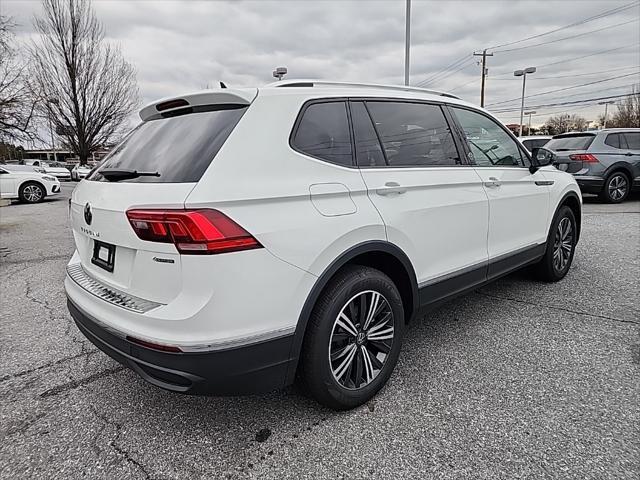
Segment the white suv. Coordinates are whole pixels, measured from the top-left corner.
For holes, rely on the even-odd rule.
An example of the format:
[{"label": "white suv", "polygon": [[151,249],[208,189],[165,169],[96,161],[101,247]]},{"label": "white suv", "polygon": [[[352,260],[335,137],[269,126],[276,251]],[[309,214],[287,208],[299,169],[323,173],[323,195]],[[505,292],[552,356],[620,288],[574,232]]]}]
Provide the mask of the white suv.
[{"label": "white suv", "polygon": [[534,162],[516,138],[490,114],[450,95],[415,88],[311,81],[283,81],[258,89],[219,89],[162,100],[141,109],[142,122],[73,193],[71,201],[71,221],[77,249],[67,267],[66,289],[70,311],[81,331],[98,347],[157,386],[179,392],[224,394],[261,392],[286,386],[298,378],[314,398],[335,409],[351,408],[371,398],[388,380],[398,359],[405,325],[426,309],[522,267],[534,264],[542,279],[555,282],[567,275],[580,233],[581,195],[573,176],[546,165],[544,150]]}]

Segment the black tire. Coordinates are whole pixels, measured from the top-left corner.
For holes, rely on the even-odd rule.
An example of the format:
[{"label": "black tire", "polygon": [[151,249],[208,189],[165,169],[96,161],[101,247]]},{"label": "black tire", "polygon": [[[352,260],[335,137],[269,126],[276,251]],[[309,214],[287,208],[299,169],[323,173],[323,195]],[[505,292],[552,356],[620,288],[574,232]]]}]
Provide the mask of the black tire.
[{"label": "black tire", "polygon": [[602,190],[599,196],[602,201],[608,203],[621,203],[627,198],[631,190],[631,181],[628,175],[622,171],[617,171],[612,173],[607,177]]},{"label": "black tire", "polygon": [[[305,335],[301,356],[299,376],[303,389],[320,403],[333,409],[344,410],[356,407],[371,399],[387,382],[397,362],[400,351],[405,322],[402,300],[397,288],[391,279],[379,270],[362,266],[348,266],[339,272],[329,283],[319,298],[312,312]],[[349,334],[341,325],[346,325],[345,320],[337,321],[343,309],[356,321],[349,325],[356,327],[358,335]],[[376,313],[366,329],[360,318],[367,320],[361,313],[368,313],[376,298],[378,298]],[[338,380],[334,373],[343,370],[344,374]],[[375,336],[381,337],[392,335],[391,339],[377,340]],[[348,355],[338,356],[338,352],[347,351]],[[348,361],[348,365],[341,370],[339,366]],[[373,291],[381,296],[375,298]],[[332,354],[337,358],[330,360]]]},{"label": "black tire", "polygon": [[[552,222],[547,239],[545,255],[535,267],[536,272],[539,279],[548,282],[556,282],[565,277],[569,270],[574,256],[577,239],[577,226],[575,217],[573,212],[569,207],[565,205],[558,210]],[[570,227],[570,231],[565,236],[567,222]],[[562,222],[563,228],[560,227]],[[560,259],[557,255],[561,255]]]},{"label": "black tire", "polygon": [[36,182],[26,182],[20,186],[18,194],[21,201],[27,203],[39,203],[44,199],[46,195],[46,191],[42,185]]}]

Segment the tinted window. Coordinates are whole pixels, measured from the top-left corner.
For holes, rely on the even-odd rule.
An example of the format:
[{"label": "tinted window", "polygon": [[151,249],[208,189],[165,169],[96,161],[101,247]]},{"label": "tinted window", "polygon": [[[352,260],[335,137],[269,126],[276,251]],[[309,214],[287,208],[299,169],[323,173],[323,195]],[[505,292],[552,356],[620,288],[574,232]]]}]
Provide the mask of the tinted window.
[{"label": "tinted window", "polygon": [[137,127],[105,158],[100,167],[88,179],[98,181],[107,181],[100,173],[101,168],[117,168],[160,173],[159,177],[145,176],[123,181],[128,182],[147,182],[166,183],[197,182],[201,177],[245,111],[247,107],[192,113],[166,118],[145,121]]},{"label": "tinted window", "polygon": [[627,146],[626,145],[623,138],[621,133],[614,133],[612,134],[608,134],[604,142],[605,144],[615,148],[618,149],[624,148]]},{"label": "tinted window", "polygon": [[527,139],[522,142],[526,148],[530,151],[531,151],[535,148],[539,148],[544,146],[548,143],[549,139]]},{"label": "tinted window", "polygon": [[627,132],[623,134],[626,140],[627,144],[627,148],[633,150],[640,150],[640,132]]},{"label": "tinted window", "polygon": [[417,103],[399,102],[380,102],[370,101],[366,103],[383,145],[389,166],[457,165],[461,163],[449,128],[440,106]]},{"label": "tinted window", "polygon": [[326,102],[309,105],[305,110],[296,131],[293,141],[293,146],[302,152],[311,156],[316,157],[335,163],[349,166],[353,165],[351,144],[346,104],[345,102]]},{"label": "tinted window", "polygon": [[587,150],[595,137],[593,134],[586,134],[584,135],[576,135],[557,137],[550,140],[545,146],[545,148],[556,151],[581,150]]},{"label": "tinted window", "polygon": [[524,165],[521,152],[517,142],[497,123],[484,115],[466,109],[452,108],[464,132],[476,166],[503,166]]},{"label": "tinted window", "polygon": [[353,102],[351,105],[351,112],[355,141],[357,165],[364,167],[382,166],[386,165],[384,155],[375,130],[365,106],[363,102]]}]

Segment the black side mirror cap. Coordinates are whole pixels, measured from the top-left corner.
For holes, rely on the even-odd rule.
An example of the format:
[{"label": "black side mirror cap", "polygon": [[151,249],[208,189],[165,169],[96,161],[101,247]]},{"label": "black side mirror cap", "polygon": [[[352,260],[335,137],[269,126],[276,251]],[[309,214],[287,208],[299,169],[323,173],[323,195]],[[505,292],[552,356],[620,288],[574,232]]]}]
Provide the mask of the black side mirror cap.
[{"label": "black side mirror cap", "polygon": [[550,150],[543,147],[537,147],[532,149],[531,155],[532,159],[531,165],[529,169],[531,173],[535,173],[540,167],[546,166],[552,164],[556,157],[556,155]]}]

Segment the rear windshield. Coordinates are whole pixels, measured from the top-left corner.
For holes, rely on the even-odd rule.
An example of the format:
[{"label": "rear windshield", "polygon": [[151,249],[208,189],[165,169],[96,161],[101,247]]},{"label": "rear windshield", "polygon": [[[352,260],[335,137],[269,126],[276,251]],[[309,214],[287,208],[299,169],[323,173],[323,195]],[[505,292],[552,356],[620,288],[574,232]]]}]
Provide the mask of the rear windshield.
[{"label": "rear windshield", "polygon": [[585,150],[589,148],[595,136],[591,134],[587,135],[578,135],[554,138],[549,141],[545,146],[545,148],[556,151],[575,150]]},{"label": "rear windshield", "polygon": [[157,172],[160,176],[143,176],[122,181],[127,182],[182,183],[197,182],[201,177],[231,132],[246,110],[246,106],[226,106],[222,109],[193,113],[145,121],[133,130],[104,160],[98,169],[90,175],[89,180],[100,181],[108,181],[99,173],[103,168],[116,169],[131,169],[140,172]]},{"label": "rear windshield", "polygon": [[547,139],[527,139],[522,142],[526,148],[530,151],[531,151],[535,148],[539,148],[544,146],[550,141]]}]

